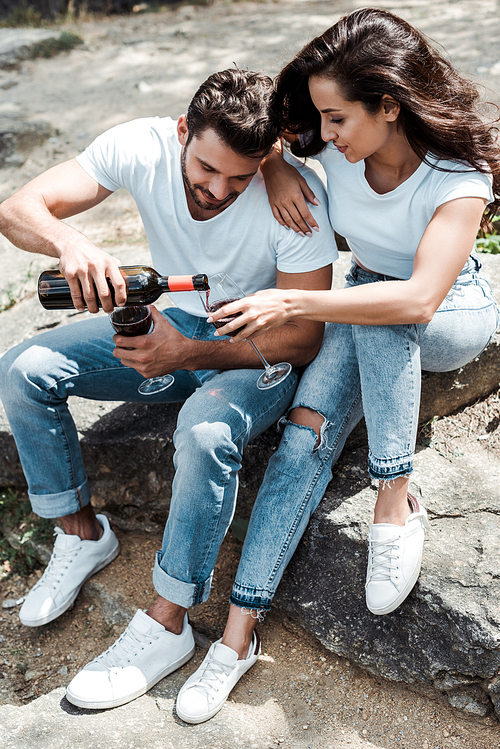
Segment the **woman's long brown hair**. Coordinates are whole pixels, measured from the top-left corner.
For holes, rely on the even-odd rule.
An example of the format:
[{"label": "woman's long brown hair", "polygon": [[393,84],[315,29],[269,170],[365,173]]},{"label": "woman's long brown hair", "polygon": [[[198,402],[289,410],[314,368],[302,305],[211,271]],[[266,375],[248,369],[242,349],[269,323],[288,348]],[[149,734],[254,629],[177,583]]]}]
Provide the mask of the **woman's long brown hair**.
[{"label": "woman's long brown hair", "polygon": [[428,154],[462,164],[465,172],[469,168],[492,175],[495,200],[486,209],[482,222],[487,225],[500,206],[500,146],[498,142],[498,108],[495,104],[495,117],[485,117],[485,108],[476,85],[456,71],[451,64],[424,35],[404,20],[385,10],[367,8],[352,12],[305,46],[281,72],[276,80],[277,102],[283,113],[283,129],[289,133],[306,135],[290,144],[292,151],[299,156],[311,156],[320,152],[326,145],[321,137],[320,116],[310,97],[308,83],[311,75],[334,79],[346,100],[361,102],[368,112],[374,114],[380,110],[383,95],[388,94],[400,104],[399,123],[411,148],[420,158],[436,168],[435,164],[428,161]]}]

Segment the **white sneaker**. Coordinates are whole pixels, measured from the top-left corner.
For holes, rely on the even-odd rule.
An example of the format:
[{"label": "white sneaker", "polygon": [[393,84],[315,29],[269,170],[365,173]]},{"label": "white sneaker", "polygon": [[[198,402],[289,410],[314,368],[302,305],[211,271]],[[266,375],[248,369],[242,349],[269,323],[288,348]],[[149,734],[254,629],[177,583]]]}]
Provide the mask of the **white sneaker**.
[{"label": "white sneaker", "polygon": [[413,511],[406,520],[404,527],[386,523],[370,524],[368,541],[369,545],[368,567],[366,582],[366,603],[369,610],[374,614],[380,615],[392,612],[406,599],[417,581],[420,571],[426,529],[430,528],[426,510],[410,493],[408,497]]},{"label": "white sneaker", "polygon": [[67,688],[66,695],[68,701],[77,706],[89,709],[102,709],[120,706],[142,695],[163,678],[186,663],[194,655],[195,645],[192,630],[185,615],[182,633],[178,635],[171,633],[142,610],[138,610],[123,634],[111,647],[83,668],[73,679]]},{"label": "white sneaker", "polygon": [[37,627],[54,620],[67,610],[72,604],[86,580],[110,563],[119,554],[119,542],[110,527],[108,519],[103,515],[96,515],[97,519],[103,529],[103,534],[98,541],[82,541],[78,535],[68,535],[59,527],[55,527],[56,538],[52,555],[44,574],[27,595],[19,614],[21,622],[26,626]]},{"label": "white sneaker", "polygon": [[243,674],[249,670],[257,660],[261,652],[260,639],[255,631],[246,659],[238,661],[238,654],[230,648],[222,644],[222,640],[213,643],[200,667],[186,682],[179,692],[176,703],[176,710],[179,717],[184,721],[191,724],[198,724],[211,718],[220,710],[227,699],[231,691]]}]

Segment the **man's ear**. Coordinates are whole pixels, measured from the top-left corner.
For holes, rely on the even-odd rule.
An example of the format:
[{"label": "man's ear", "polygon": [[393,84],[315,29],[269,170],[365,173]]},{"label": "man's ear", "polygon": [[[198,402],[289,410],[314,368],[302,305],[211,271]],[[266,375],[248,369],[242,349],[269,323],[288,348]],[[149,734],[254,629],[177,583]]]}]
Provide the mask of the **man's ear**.
[{"label": "man's ear", "polygon": [[189,134],[186,115],[180,115],[177,125],[177,134],[179,142],[181,146],[185,146],[187,142]]},{"label": "man's ear", "polygon": [[382,98],[382,110],[384,114],[385,118],[387,122],[391,122],[396,121],[399,115],[401,108],[399,103],[389,95],[384,94]]}]

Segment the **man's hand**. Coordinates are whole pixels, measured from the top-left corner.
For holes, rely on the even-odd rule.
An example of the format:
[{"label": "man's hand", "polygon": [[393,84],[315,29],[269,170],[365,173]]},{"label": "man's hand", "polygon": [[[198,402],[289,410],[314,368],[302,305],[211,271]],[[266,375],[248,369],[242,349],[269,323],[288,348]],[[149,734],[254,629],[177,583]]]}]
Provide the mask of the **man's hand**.
[{"label": "man's hand", "polygon": [[[248,342],[240,341],[235,344],[230,340],[193,340],[180,334],[155,307],[151,306],[154,328],[149,335],[134,337],[126,337],[116,334],[113,339],[116,346],[114,354],[124,365],[133,368],[146,378],[172,373],[179,370],[222,369],[254,368],[262,366],[260,361]],[[323,329],[322,322],[296,319],[272,331],[274,314],[290,296],[294,296],[293,289],[312,290],[325,290],[331,288],[332,266],[328,265],[315,271],[299,274],[288,274],[278,271],[277,276],[278,289],[265,291],[249,297],[253,308],[256,297],[266,299],[266,311],[265,317],[269,328],[259,341],[259,348],[271,364],[285,359],[295,366],[301,366],[308,363],[316,354],[321,344]],[[250,319],[255,314],[251,312]]]},{"label": "man's hand", "polygon": [[145,378],[155,377],[180,370],[193,368],[190,355],[197,343],[182,335],[155,307],[151,306],[153,325],[153,331],[146,335],[134,337],[128,337],[117,334],[112,338],[116,346],[113,355],[120,360],[123,365],[134,369]]},{"label": "man's hand", "polygon": [[63,220],[96,206],[110,195],[111,191],[103,187],[87,174],[74,158],[50,169],[27,184],[0,205],[0,230],[13,244],[26,251],[43,254],[59,260],[59,268],[69,283],[74,305],[79,312],[85,309],[85,301],[90,312],[98,312],[96,291],[101,300],[105,312],[112,312],[113,305],[107,279],[114,287],[117,307],[123,305],[126,299],[126,285],[118,268],[119,262],[93,244],[79,231],[67,224]]},{"label": "man's hand", "polygon": [[[59,261],[59,268],[69,284],[74,306],[79,311],[84,311],[86,306],[89,312],[94,313],[99,311],[96,293],[101,301],[102,309],[109,313],[113,311],[114,306],[123,306],[126,301],[127,293],[125,281],[119,269],[119,261],[95,246],[82,236],[80,242],[75,242],[73,246],[62,254]],[[110,283],[114,290],[115,305],[112,302]]]}]

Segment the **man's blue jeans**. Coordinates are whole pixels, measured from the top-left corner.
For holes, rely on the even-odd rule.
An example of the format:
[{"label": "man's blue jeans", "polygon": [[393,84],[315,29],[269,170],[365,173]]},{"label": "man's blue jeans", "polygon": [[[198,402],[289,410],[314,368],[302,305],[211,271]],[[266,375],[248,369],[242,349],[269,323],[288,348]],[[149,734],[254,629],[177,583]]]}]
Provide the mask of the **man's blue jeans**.
[{"label": "man's blue jeans", "polygon": [[[260,391],[255,384],[262,369],[185,371],[174,372],[175,383],[168,389],[154,396],[141,396],[136,389],[143,379],[135,370],[123,366],[113,355],[113,331],[107,318],[100,316],[45,333],[14,348],[0,359],[0,393],[12,430],[26,477],[33,510],[42,517],[54,518],[74,513],[90,502],[91,493],[82,460],[76,427],[67,406],[67,396],[74,395],[89,399],[154,403],[183,402],[174,436],[176,474],[173,482],[171,504],[161,552],[157,556],[152,579],[158,593],[169,601],[188,607],[207,599],[218,550],[233,517],[243,450],[248,442],[279,419],[291,403],[297,382],[297,374],[294,370],[283,383],[269,390]],[[216,329],[204,319],[190,316],[175,307],[162,312],[182,334],[193,339],[210,341]]]},{"label": "man's blue jeans", "polygon": [[[302,376],[291,408],[306,407],[324,416],[319,438],[312,428],[282,419],[286,425],[279,448],[271,458],[253,510],[231,599],[235,605],[269,610],[275,590],[312,514],[322,498],[332,475],[332,468],[340,455],[348,435],[364,414],[369,438],[369,473],[376,479],[389,480],[412,473],[420,400],[421,370],[450,371],[463,366],[481,353],[496,330],[499,319],[499,310],[490,288],[481,273],[478,258],[471,257],[448,295],[430,322],[425,325],[359,326],[327,324],[321,350]],[[348,286],[385,281],[387,277],[364,271],[353,265],[346,281]]]}]

